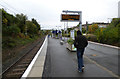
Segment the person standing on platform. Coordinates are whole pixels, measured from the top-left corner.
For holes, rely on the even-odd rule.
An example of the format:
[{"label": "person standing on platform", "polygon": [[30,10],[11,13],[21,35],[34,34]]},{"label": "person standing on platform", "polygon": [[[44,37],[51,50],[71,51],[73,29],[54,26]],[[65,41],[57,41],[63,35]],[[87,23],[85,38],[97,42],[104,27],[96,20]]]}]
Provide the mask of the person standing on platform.
[{"label": "person standing on platform", "polygon": [[85,36],[82,35],[81,31],[78,30],[77,33],[77,37],[75,37],[74,45],[77,49],[77,53],[78,65],[78,70],[79,72],[83,72],[84,67],[83,60],[83,56],[85,48],[86,46],[87,48],[88,42]]}]

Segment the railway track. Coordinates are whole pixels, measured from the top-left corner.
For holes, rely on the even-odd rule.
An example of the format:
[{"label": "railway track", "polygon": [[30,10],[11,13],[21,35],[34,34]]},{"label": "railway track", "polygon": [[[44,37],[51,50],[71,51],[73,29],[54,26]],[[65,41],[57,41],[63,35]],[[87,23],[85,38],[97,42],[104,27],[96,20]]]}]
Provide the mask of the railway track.
[{"label": "railway track", "polygon": [[41,40],[32,48],[23,56],[19,59],[13,64],[2,73],[2,79],[9,79],[7,78],[11,79],[13,78],[17,79],[21,78],[21,77],[27,68],[34,57],[39,49],[42,45],[44,41],[45,37],[41,38],[43,39],[39,39]]}]

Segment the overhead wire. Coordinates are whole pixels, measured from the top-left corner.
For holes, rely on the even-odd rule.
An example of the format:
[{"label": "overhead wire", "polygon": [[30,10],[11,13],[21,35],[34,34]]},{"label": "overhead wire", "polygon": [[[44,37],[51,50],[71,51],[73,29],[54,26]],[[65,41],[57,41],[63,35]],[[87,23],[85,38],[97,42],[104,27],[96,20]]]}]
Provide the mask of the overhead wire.
[{"label": "overhead wire", "polygon": [[20,11],[19,11],[15,8],[2,0],[1,1],[13,9],[18,12],[21,13]]},{"label": "overhead wire", "polygon": [[[0,0],[2,2],[11,8],[11,9],[8,8],[4,6],[2,6],[11,11],[12,8],[12,12],[14,12],[15,14],[18,14],[15,12],[14,11],[17,11],[18,13],[23,13],[19,11],[17,9],[5,2],[6,1]],[[31,15],[36,16],[30,13],[26,15],[29,15],[30,14]],[[13,10],[15,10],[13,11]],[[25,11],[25,10],[24,10]]]},{"label": "overhead wire", "polygon": [[12,12],[16,15],[16,13],[12,10],[11,10],[3,5],[1,3],[0,6],[1,6],[6,9]]},{"label": "overhead wire", "polygon": [[[18,14],[19,13],[23,13],[19,11],[15,8],[4,1],[2,0],[0,0],[0,1],[8,6],[8,7],[7,7],[0,3],[0,7],[1,6],[6,9],[14,13],[14,15]],[[9,6],[11,8],[8,8]],[[31,15],[33,15],[32,13]],[[17,12],[18,12],[18,13],[17,14]],[[27,13],[27,15],[28,15],[28,14]]]}]

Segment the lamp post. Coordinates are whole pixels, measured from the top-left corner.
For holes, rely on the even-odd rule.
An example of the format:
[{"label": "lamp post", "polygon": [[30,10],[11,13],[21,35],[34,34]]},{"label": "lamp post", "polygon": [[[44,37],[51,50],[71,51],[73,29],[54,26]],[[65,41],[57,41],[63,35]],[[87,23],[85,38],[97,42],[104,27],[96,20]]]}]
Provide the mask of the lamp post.
[{"label": "lamp post", "polygon": [[86,34],[87,36],[88,28],[88,21],[86,21]]}]

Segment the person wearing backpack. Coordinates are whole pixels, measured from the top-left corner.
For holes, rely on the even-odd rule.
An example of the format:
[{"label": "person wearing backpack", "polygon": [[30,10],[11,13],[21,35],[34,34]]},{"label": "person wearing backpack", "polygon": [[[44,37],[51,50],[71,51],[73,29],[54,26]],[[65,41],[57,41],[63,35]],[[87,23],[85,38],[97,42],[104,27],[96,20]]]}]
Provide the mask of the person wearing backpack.
[{"label": "person wearing backpack", "polygon": [[82,35],[81,31],[78,30],[77,33],[77,37],[75,37],[74,45],[77,49],[77,53],[78,65],[78,70],[79,72],[83,72],[84,67],[83,60],[83,56],[85,48],[86,46],[87,48],[88,42],[86,37]]}]

